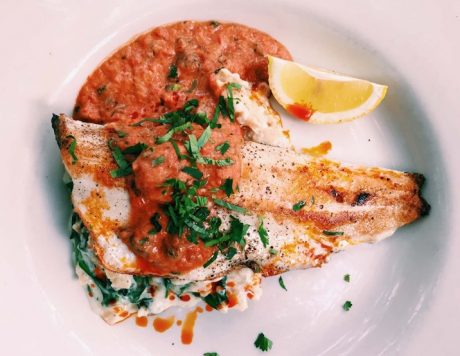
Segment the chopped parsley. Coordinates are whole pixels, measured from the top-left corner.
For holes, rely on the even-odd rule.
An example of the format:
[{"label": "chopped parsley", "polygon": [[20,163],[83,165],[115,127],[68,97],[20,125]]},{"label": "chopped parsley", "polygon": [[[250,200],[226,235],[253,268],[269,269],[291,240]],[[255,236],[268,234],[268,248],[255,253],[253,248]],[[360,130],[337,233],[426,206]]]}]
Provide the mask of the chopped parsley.
[{"label": "chopped parsley", "polygon": [[168,91],[179,91],[181,89],[181,85],[177,83],[172,83],[174,84],[170,84],[166,85],[165,89]]},{"label": "chopped parsley", "polygon": [[181,153],[177,143],[175,140],[171,139],[170,142],[173,147],[174,150],[179,160],[186,158],[186,156],[182,154]]},{"label": "chopped parsley", "polygon": [[149,232],[150,235],[153,235],[158,233],[162,230],[162,226],[159,221],[160,215],[157,211],[150,219],[150,223],[154,226],[153,227]]},{"label": "chopped parsley", "polygon": [[225,255],[227,260],[231,260],[237,253],[239,251],[234,247],[232,246],[228,248],[226,255]]},{"label": "chopped parsley", "polygon": [[224,191],[227,196],[228,197],[229,197],[234,193],[233,188],[233,179],[229,178],[227,178],[224,183],[218,188],[223,191]]},{"label": "chopped parsley", "polygon": [[276,249],[272,248],[270,248],[269,251],[270,254],[273,255],[277,255],[278,253],[278,251]]},{"label": "chopped parsley", "polygon": [[75,151],[77,144],[76,138],[72,135],[70,135],[66,136],[67,139],[71,139],[71,141],[69,145],[68,150],[69,153],[72,158],[72,165],[74,165],[77,163],[78,159],[78,158],[75,153]]},{"label": "chopped parsley", "polygon": [[145,145],[147,144],[141,143],[140,142],[136,144],[128,147],[121,152],[124,154],[129,154],[138,155],[149,146]]},{"label": "chopped parsley", "polygon": [[211,136],[211,126],[208,126],[203,132],[197,142],[198,149],[200,149],[204,146]]},{"label": "chopped parsley", "polygon": [[202,299],[211,307],[215,309],[219,309],[217,308],[223,303],[228,301],[227,293],[226,288],[226,282],[227,278],[226,276],[216,283],[216,285],[215,292],[209,294],[203,298]]},{"label": "chopped parsley", "polygon": [[292,210],[297,212],[298,211],[302,209],[305,205],[306,204],[305,201],[302,200],[298,202],[293,205]]},{"label": "chopped parsley", "polygon": [[338,231],[334,231],[324,230],[322,231],[324,235],[331,236],[343,236],[344,234],[344,232]]},{"label": "chopped parsley", "polygon": [[239,206],[235,205],[223,200],[216,198],[213,199],[213,200],[215,204],[216,204],[229,210],[232,210],[242,214],[246,214],[247,212],[247,210],[246,209]]},{"label": "chopped parsley", "polygon": [[202,163],[203,164],[219,166],[219,167],[232,165],[234,163],[233,160],[227,157],[227,158],[221,160],[217,160],[207,157],[199,157],[197,160],[198,163]]},{"label": "chopped parsley", "polygon": [[187,122],[183,124],[172,128],[164,135],[160,137],[157,137],[156,142],[157,144],[161,144],[167,142],[172,138],[175,133],[183,131],[189,128],[190,128],[191,124],[188,122]]},{"label": "chopped parsley", "polygon": [[350,278],[351,280],[350,275],[351,274],[345,274],[343,278],[345,280],[343,281],[350,282]]},{"label": "chopped parsley", "polygon": [[110,149],[111,149],[112,155],[115,161],[119,168],[114,170],[110,171],[110,173],[113,178],[117,178],[126,176],[132,173],[132,168],[130,164],[126,161],[121,150],[118,146],[113,146],[113,143],[111,139],[108,144]]},{"label": "chopped parsley", "polygon": [[207,352],[202,355],[204,356],[219,356],[217,352]]},{"label": "chopped parsley", "polygon": [[198,168],[186,166],[181,169],[181,171],[185,173],[198,180],[202,178],[203,174]]},{"label": "chopped parsley", "polygon": [[218,251],[216,251],[211,257],[203,266],[205,268],[212,264],[217,258],[218,256]]},{"label": "chopped parsley", "polygon": [[168,76],[166,76],[170,79],[176,78],[178,77],[178,73],[177,66],[173,64],[169,67],[169,69]]},{"label": "chopped parsley", "polygon": [[116,131],[116,132],[118,136],[118,137],[123,138],[127,136],[127,133],[123,131]]},{"label": "chopped parsley", "polygon": [[279,284],[281,287],[282,288],[286,291],[287,291],[287,288],[285,286],[284,281],[281,275],[278,280]]},{"label": "chopped parsley", "polygon": [[272,348],[273,344],[273,342],[262,333],[259,333],[254,343],[255,347],[258,348],[263,351],[268,351]]},{"label": "chopped parsley", "polygon": [[257,231],[258,231],[259,236],[261,241],[262,241],[264,247],[267,247],[269,243],[268,234],[263,224],[263,219],[260,219],[260,223]]},{"label": "chopped parsley", "polygon": [[152,166],[156,167],[165,162],[165,157],[162,155],[152,160]]},{"label": "chopped parsley", "polygon": [[240,89],[241,85],[237,83],[229,83],[227,86],[227,106],[228,116],[231,122],[234,122],[235,118],[234,113],[234,100],[232,88]]},{"label": "chopped parsley", "polygon": [[348,300],[343,304],[342,308],[346,311],[349,311],[350,310],[352,306],[352,302]]},{"label": "chopped parsley", "polygon": [[196,88],[198,84],[198,80],[197,79],[193,79],[191,85],[189,89],[184,92],[188,93],[192,93]]},{"label": "chopped parsley", "polygon": [[106,85],[103,85],[99,87],[96,90],[96,91],[98,95],[102,95],[106,90]]},{"label": "chopped parsley", "polygon": [[215,28],[216,28],[221,25],[220,24],[218,21],[212,20],[211,22],[210,20],[210,25]]},{"label": "chopped parsley", "polygon": [[218,151],[223,155],[225,154],[230,147],[230,143],[229,145],[228,141],[225,141],[225,142],[217,146],[216,147],[216,151]]}]

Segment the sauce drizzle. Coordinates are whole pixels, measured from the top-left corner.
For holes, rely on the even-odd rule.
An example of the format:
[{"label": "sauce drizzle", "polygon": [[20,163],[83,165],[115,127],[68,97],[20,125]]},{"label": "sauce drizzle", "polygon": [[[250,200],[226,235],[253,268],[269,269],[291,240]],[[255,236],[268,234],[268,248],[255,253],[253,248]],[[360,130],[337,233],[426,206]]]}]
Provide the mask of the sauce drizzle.
[{"label": "sauce drizzle", "polygon": [[195,324],[198,314],[203,312],[203,309],[201,307],[197,307],[192,311],[187,314],[182,326],[181,333],[181,340],[183,344],[191,344],[193,340],[194,332],[194,328]]},{"label": "sauce drizzle", "polygon": [[142,327],[146,327],[148,323],[148,318],[146,316],[142,316],[140,317],[136,317],[135,321],[137,326]]},{"label": "sauce drizzle", "polygon": [[158,332],[162,333],[166,331],[172,327],[174,323],[175,319],[175,316],[171,316],[166,318],[156,317],[153,322],[153,328]]},{"label": "sauce drizzle", "polygon": [[287,106],[286,110],[293,115],[298,118],[305,121],[309,121],[314,112],[315,111],[311,108],[307,106],[299,104],[295,103],[297,104],[291,104]]}]

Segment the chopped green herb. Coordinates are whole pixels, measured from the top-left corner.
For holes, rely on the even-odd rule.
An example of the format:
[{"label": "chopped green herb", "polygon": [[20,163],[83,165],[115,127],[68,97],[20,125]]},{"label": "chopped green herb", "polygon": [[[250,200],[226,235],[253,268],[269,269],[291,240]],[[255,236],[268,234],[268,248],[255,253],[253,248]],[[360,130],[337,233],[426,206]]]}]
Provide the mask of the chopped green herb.
[{"label": "chopped green herb", "polygon": [[180,153],[180,150],[176,141],[172,139],[171,138],[170,143],[171,143],[178,158],[180,160],[184,159],[186,156]]},{"label": "chopped green herb", "polygon": [[282,288],[286,291],[287,291],[287,288],[285,286],[284,281],[281,275],[278,280],[279,284],[281,287]]},{"label": "chopped green herb", "polygon": [[352,306],[352,302],[347,300],[343,305],[344,306],[342,306],[345,311],[349,311],[350,310]]},{"label": "chopped green herb", "polygon": [[218,118],[220,114],[220,105],[217,105],[215,109],[215,112],[213,117],[210,123],[210,127],[213,129],[217,127]]},{"label": "chopped green herb", "polygon": [[213,199],[214,203],[215,203],[220,206],[229,209],[227,210],[232,210],[242,214],[246,214],[247,212],[247,210],[246,209],[236,205],[230,203],[226,201],[219,199],[215,198]]},{"label": "chopped green herb", "polygon": [[217,258],[218,256],[218,251],[216,251],[211,257],[203,266],[205,268],[212,264]]},{"label": "chopped green herb", "polygon": [[179,91],[181,89],[181,85],[177,83],[172,83],[174,84],[170,84],[166,85],[165,89],[168,91]]},{"label": "chopped green herb", "polygon": [[204,356],[219,356],[218,353],[214,352],[207,352],[202,355]]},{"label": "chopped green herb", "polygon": [[116,131],[116,132],[118,136],[118,137],[123,138],[127,136],[127,133],[123,131]]},{"label": "chopped green herb", "polygon": [[113,178],[117,178],[121,177],[126,176],[132,173],[132,168],[123,156],[122,152],[118,146],[113,146],[112,141],[111,139],[108,144],[110,149],[111,149],[112,155],[119,168],[111,171],[110,173]]},{"label": "chopped green herb", "polygon": [[106,85],[103,85],[99,87],[96,90],[96,91],[98,95],[102,95],[106,90]]},{"label": "chopped green herb", "polygon": [[223,191],[224,191],[228,198],[229,197],[234,193],[233,188],[233,179],[229,178],[227,178],[224,183],[218,188],[220,189]]},{"label": "chopped green herb", "polygon": [[157,137],[155,142],[158,144],[160,144],[164,143],[168,141],[172,138],[175,133],[183,131],[189,128],[191,124],[188,122],[186,123],[176,127],[174,127],[171,129],[164,135],[160,137]]},{"label": "chopped green herb", "polygon": [[150,219],[150,223],[154,226],[153,227],[149,232],[150,235],[152,235],[156,234],[162,230],[162,226],[159,221],[160,215],[157,211]]},{"label": "chopped green herb", "polygon": [[173,285],[170,279],[169,278],[165,278],[164,277],[163,282],[165,289],[165,298],[167,298],[169,294],[169,291],[172,290]]},{"label": "chopped green herb", "polygon": [[193,80],[190,87],[186,92],[187,93],[192,93],[196,88],[198,83],[197,79],[193,79]]},{"label": "chopped green herb", "polygon": [[345,274],[343,278],[345,280],[343,281],[350,282],[350,274]]},{"label": "chopped green herb", "polygon": [[203,132],[197,142],[198,149],[200,149],[204,146],[211,136],[211,128],[209,125]]},{"label": "chopped green herb", "polygon": [[241,85],[237,83],[229,83],[227,86],[227,109],[229,118],[231,122],[233,122],[235,118],[234,115],[234,104],[233,100],[234,100],[233,96],[233,92],[232,90],[233,88],[240,89],[241,87]]},{"label": "chopped green herb", "polygon": [[172,64],[169,68],[168,76],[166,76],[170,79],[176,78],[178,77],[178,73],[176,65]]},{"label": "chopped green herb", "polygon": [[272,248],[270,248],[269,251],[270,254],[273,255],[277,255],[278,253],[278,251],[276,249]]},{"label": "chopped green herb", "polygon": [[165,162],[165,157],[162,155],[152,160],[152,166],[156,167]]},{"label": "chopped green herb", "polygon": [[203,174],[198,168],[186,166],[187,167],[183,167],[181,170],[194,178],[198,180],[202,178]]},{"label": "chopped green herb", "polygon": [[259,226],[258,228],[258,232],[260,239],[262,242],[264,247],[267,247],[269,243],[268,234],[263,224],[263,220],[261,217]]},{"label": "chopped green herb", "polygon": [[219,110],[222,115],[222,116],[226,117],[230,116],[228,114],[227,104],[226,100],[223,96],[219,96],[218,103]]},{"label": "chopped green herb", "polygon": [[228,157],[222,160],[217,160],[207,157],[199,157],[197,160],[197,162],[204,164],[210,165],[214,165],[222,167],[223,166],[228,166],[233,164],[234,163],[232,159],[228,158]]},{"label": "chopped green herb", "polygon": [[226,289],[226,283],[227,277],[223,277],[220,281],[217,282],[217,286],[215,287],[221,287],[219,288],[214,288],[216,289],[216,293],[211,293],[204,297],[203,300],[210,306],[215,309],[218,309],[219,305],[223,303],[228,301],[228,299]]},{"label": "chopped green herb", "polygon": [[75,151],[77,143],[76,139],[73,135],[69,135],[65,137],[67,138],[65,139],[70,139],[72,140],[69,145],[68,150],[69,153],[72,158],[72,165],[74,165],[77,163],[78,159],[78,158],[75,153]]},{"label": "chopped green herb", "polygon": [[227,260],[230,260],[237,254],[238,250],[234,247],[229,247],[225,255]]},{"label": "chopped green herb", "polygon": [[217,146],[216,147],[216,151],[220,151],[222,155],[224,155],[230,147],[230,145],[228,141],[225,141],[225,142]]},{"label": "chopped green herb", "polygon": [[262,333],[260,333],[254,343],[255,347],[258,348],[263,351],[267,351],[271,349],[273,345],[273,342],[269,339]]},{"label": "chopped green herb", "polygon": [[149,146],[143,143],[138,143],[134,145],[128,147],[121,152],[124,154],[131,154],[138,155]]},{"label": "chopped green herb", "polygon": [[323,230],[323,234],[329,236],[343,236],[344,234],[344,232],[339,231],[335,231]]},{"label": "chopped green herb", "polygon": [[220,24],[218,21],[213,20],[211,21],[210,22],[211,26],[215,28],[221,25]]},{"label": "chopped green herb", "polygon": [[305,205],[306,204],[305,201],[302,200],[293,205],[292,209],[294,210],[292,211],[298,211],[302,209]]}]

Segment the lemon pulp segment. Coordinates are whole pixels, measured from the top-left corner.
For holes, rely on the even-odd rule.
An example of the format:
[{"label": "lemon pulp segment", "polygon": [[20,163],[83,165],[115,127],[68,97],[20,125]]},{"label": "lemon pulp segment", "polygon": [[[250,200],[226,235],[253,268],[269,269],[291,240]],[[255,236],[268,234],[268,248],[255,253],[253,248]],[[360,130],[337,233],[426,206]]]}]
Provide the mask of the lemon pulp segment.
[{"label": "lemon pulp segment", "polygon": [[309,108],[313,111],[318,111],[323,113],[340,112],[350,110],[360,106],[368,100],[372,94],[373,90],[373,85],[369,82],[361,80],[348,80],[344,81],[323,79],[316,78],[312,76],[304,69],[292,62],[288,62],[281,68],[280,81],[283,89],[287,96],[291,98],[293,102]]}]

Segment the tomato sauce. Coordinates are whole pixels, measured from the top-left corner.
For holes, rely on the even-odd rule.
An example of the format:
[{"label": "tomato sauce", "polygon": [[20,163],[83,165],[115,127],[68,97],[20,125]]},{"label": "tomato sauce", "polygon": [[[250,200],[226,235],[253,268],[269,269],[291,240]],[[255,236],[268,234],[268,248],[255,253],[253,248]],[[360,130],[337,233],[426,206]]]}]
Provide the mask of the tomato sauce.
[{"label": "tomato sauce", "polygon": [[[267,54],[287,59],[292,59],[285,47],[265,33],[242,25],[228,23],[185,21],[158,27],[138,37],[117,51],[100,65],[89,77],[79,92],[74,109],[74,119],[107,125],[112,146],[123,150],[140,142],[147,147],[138,156],[126,157],[132,167],[132,174],[126,177],[130,194],[131,212],[129,223],[118,235],[138,257],[138,265],[144,274],[165,275],[185,273],[204,264],[214,253],[216,247],[205,247],[201,240],[196,243],[188,241],[185,237],[167,233],[168,218],[161,208],[172,199],[170,187],[164,187],[166,179],[178,179],[190,185],[194,178],[181,170],[191,164],[187,159],[180,159],[171,142],[157,144],[155,140],[167,133],[170,126],[146,121],[140,126],[131,126],[143,118],[157,118],[166,113],[178,110],[190,99],[196,99],[200,102],[196,111],[207,115],[209,119],[213,117],[221,93],[215,84],[215,72],[223,67],[240,74],[242,78],[256,86],[268,81]],[[224,156],[234,162],[226,167],[198,163],[197,167],[208,184],[199,191],[199,195],[224,197],[223,193],[215,190],[231,177],[236,188],[241,172],[240,148],[243,142],[243,135],[240,125],[220,115],[218,122],[221,127],[214,128],[209,140],[201,149],[201,155],[217,160],[225,158],[215,147],[227,141],[230,147]],[[206,126],[193,123],[186,131],[174,133],[173,138],[181,154],[186,154],[185,144],[189,134],[200,137]],[[152,235],[152,216],[157,216],[157,222],[164,228],[159,232]]]}]

